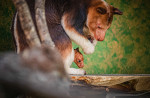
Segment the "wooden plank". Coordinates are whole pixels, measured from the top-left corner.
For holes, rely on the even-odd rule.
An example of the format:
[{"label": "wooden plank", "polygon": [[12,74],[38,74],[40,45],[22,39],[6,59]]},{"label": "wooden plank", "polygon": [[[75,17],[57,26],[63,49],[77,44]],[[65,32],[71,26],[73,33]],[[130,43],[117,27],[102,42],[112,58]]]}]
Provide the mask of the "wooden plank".
[{"label": "wooden plank", "polygon": [[79,84],[77,85],[80,85],[84,83],[85,84],[93,86],[100,86],[98,87],[106,86],[112,88],[125,89],[139,91],[150,90],[150,75],[70,75],[71,80],[77,83]]}]

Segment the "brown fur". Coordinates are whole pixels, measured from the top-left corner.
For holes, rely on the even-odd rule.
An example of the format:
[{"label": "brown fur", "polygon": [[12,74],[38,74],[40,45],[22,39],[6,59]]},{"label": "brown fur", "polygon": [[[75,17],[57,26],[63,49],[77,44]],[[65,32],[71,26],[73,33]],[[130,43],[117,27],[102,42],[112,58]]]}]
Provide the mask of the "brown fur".
[{"label": "brown fur", "polygon": [[[106,1],[100,0],[46,0],[45,3],[45,10],[46,20],[49,32],[52,39],[55,44],[56,47],[60,53],[64,63],[68,68],[69,73],[70,72],[77,72],[80,74],[82,74],[86,72],[82,70],[75,71],[77,70],[72,69],[72,70],[69,69],[74,57],[72,47],[72,42],[70,41],[73,41],[80,46],[83,50],[85,54],[90,54],[94,52],[96,43],[98,41],[102,41],[104,40],[107,29],[110,27],[113,17],[114,14],[119,14],[121,16],[122,12],[110,5],[105,2]],[[17,28],[18,38],[20,39],[14,39],[19,41],[19,47],[16,48],[19,49],[20,47],[20,52],[24,50],[26,48],[28,48],[27,40],[26,39],[19,22],[19,20],[17,17]],[[26,0],[29,6],[32,18],[36,28],[35,14],[34,7],[34,0]],[[86,32],[87,30],[88,34],[85,34],[83,28],[86,27]]]},{"label": "brown fur", "polygon": [[75,48],[77,49],[74,49],[75,53],[74,61],[76,65],[80,68],[83,68],[84,66],[84,60],[83,56],[79,50],[79,48]]},{"label": "brown fur", "polygon": [[[88,27],[90,32],[93,32],[94,36],[96,39],[96,40],[101,41],[103,41],[105,37],[106,30],[110,27],[112,21],[113,15],[113,7],[109,5],[104,2],[97,0],[93,0],[91,3],[91,4],[88,10],[88,16],[87,27]],[[106,14],[100,14],[97,10],[98,8],[102,8],[106,10],[107,11]]]}]

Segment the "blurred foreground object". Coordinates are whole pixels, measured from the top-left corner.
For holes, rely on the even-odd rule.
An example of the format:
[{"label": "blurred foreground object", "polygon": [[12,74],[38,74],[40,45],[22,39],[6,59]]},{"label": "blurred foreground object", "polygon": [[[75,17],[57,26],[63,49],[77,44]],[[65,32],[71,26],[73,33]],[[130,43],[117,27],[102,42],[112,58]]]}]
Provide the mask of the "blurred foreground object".
[{"label": "blurred foreground object", "polygon": [[64,69],[62,61],[58,59],[59,55],[58,53],[53,50],[50,50],[46,48],[33,48],[30,50],[25,50],[23,54],[21,55],[19,55],[12,53],[1,54],[0,57],[0,86],[2,90],[4,87],[4,96],[9,98],[17,97],[16,95],[20,93],[41,97],[55,97],[66,96],[67,93],[69,88],[69,81],[66,73]]}]

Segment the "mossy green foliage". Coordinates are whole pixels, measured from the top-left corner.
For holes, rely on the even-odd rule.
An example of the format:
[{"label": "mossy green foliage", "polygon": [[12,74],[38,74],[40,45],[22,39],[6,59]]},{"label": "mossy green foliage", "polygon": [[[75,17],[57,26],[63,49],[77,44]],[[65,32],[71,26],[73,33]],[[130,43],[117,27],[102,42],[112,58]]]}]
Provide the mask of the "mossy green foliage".
[{"label": "mossy green foliage", "polygon": [[[118,8],[125,13],[121,16],[117,16],[119,15],[114,16],[114,19],[110,29],[107,31],[105,39],[103,42],[98,42],[96,49],[94,53],[90,55],[86,55],[82,52],[84,56],[84,61],[85,65],[84,69],[86,70],[87,74],[146,74],[150,73],[150,5],[149,7],[150,1],[148,0],[106,0],[108,3]],[[14,7],[11,0],[0,0],[0,49],[1,53],[3,51],[14,50],[12,36],[10,32],[10,26],[14,11]],[[72,67],[78,68],[77,67],[77,66],[73,63]],[[77,45],[73,43],[74,44],[74,48],[78,47]]]}]

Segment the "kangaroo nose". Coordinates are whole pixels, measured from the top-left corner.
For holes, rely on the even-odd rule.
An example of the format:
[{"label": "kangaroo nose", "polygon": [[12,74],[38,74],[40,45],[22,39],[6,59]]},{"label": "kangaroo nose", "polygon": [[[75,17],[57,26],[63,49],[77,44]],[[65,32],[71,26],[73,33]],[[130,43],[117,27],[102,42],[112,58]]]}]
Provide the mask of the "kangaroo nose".
[{"label": "kangaroo nose", "polygon": [[100,38],[100,37],[96,40],[101,41],[105,40],[103,39],[105,38]]},{"label": "kangaroo nose", "polygon": [[79,67],[79,68],[83,68],[84,66],[84,64],[80,64]]}]

